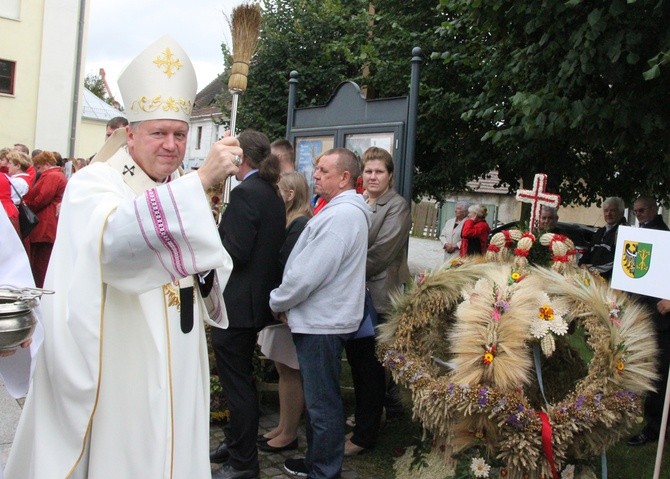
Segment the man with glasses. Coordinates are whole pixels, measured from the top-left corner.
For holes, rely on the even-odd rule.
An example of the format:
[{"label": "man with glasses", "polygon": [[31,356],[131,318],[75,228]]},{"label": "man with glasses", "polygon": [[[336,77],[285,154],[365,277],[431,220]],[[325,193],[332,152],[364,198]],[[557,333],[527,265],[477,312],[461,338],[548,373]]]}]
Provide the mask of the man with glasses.
[{"label": "man with glasses", "polygon": [[634,203],[634,213],[639,223],[639,226],[643,228],[654,229],[668,231],[669,229],[662,217],[658,212],[658,207],[654,198],[648,197],[639,197]]}]

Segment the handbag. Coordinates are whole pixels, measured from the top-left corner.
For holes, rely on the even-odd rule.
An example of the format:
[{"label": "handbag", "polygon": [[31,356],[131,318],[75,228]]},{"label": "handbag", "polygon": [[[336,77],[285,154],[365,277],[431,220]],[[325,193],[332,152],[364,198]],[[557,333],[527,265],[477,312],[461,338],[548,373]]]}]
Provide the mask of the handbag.
[{"label": "handbag", "polygon": [[354,333],[350,339],[360,339],[374,336],[376,327],[378,322],[378,314],[374,305],[368,289],[366,288],[365,292],[364,313],[358,330]]},{"label": "handbag", "polygon": [[16,205],[19,215],[19,226],[22,239],[26,238],[32,231],[39,222],[39,219],[35,213],[24,203],[23,199],[10,180],[10,185],[21,199],[19,204]]}]

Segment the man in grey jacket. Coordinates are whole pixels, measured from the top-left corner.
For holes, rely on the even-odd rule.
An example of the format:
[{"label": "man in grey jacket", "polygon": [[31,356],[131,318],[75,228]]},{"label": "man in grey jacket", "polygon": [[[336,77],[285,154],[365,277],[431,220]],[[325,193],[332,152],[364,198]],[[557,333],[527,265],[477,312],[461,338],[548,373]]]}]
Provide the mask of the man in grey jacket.
[{"label": "man in grey jacket", "polygon": [[335,478],[340,477],[344,453],[344,428],[340,386],[341,357],[345,342],[358,328],[363,316],[367,244],[371,213],[363,198],[354,191],[355,183],[360,174],[360,163],[352,152],[343,148],[328,150],[321,158],[314,173],[315,192],[326,200],[327,204],[306,226],[287,261],[281,285],[270,293],[270,307],[291,329],[297,352],[303,384],[308,419],[307,424],[308,447],[305,459],[287,459],[285,469],[292,474],[317,479]]}]

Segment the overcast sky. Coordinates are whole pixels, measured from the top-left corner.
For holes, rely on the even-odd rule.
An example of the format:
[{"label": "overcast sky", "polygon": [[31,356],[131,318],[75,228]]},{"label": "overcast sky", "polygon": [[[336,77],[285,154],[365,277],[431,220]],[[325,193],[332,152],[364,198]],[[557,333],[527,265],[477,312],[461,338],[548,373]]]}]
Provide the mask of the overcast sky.
[{"label": "overcast sky", "polygon": [[194,65],[197,76],[199,91],[223,71],[223,60],[220,45],[225,42],[231,50],[230,33],[224,14],[228,15],[236,5],[243,3],[243,0],[90,0],[89,7],[88,38],[85,67],[85,74],[98,74],[100,68],[104,68],[107,81],[116,99],[121,102],[117,84],[118,77],[129,62],[151,43],[166,34],[172,36],[186,51]]}]

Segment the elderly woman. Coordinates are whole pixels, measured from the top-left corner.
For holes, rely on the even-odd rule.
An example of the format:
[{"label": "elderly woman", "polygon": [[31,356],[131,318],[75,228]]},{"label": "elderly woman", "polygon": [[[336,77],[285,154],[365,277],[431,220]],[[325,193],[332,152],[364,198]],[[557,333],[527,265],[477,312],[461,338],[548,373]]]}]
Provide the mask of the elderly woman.
[{"label": "elderly woman", "polygon": [[32,180],[27,172],[28,169],[32,164],[30,157],[22,152],[15,150],[8,152],[6,157],[8,172],[13,186],[12,197],[14,204],[18,205],[29,190]]},{"label": "elderly woman", "polygon": [[39,217],[39,222],[28,237],[30,244],[30,261],[36,286],[41,288],[43,283],[56,235],[58,212],[67,181],[53,153],[44,150],[33,159],[34,168],[41,174],[24,199],[24,203]]},{"label": "elderly woman", "polygon": [[[407,246],[411,222],[410,209],[407,201],[393,189],[394,164],[391,155],[383,148],[371,147],[363,153],[363,184],[366,190],[367,202],[372,211],[372,223],[368,236],[368,251],[366,267],[366,284],[377,312],[379,322],[384,322],[391,311],[391,294],[398,292],[409,276],[407,261]],[[345,455],[351,456],[373,447],[377,440],[385,398],[386,381],[384,368],[375,355],[375,336],[349,340],[345,347],[355,391],[355,421],[352,435],[345,443]]]},{"label": "elderly woman", "polygon": [[485,219],[487,214],[487,208],[482,205],[475,204],[468,208],[468,217],[463,224],[463,227],[461,235],[462,239],[461,243],[460,256],[463,257],[473,255],[481,255],[485,253],[488,245],[488,236],[490,232],[490,227]]}]

